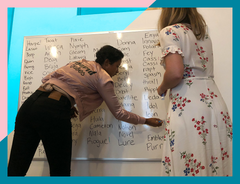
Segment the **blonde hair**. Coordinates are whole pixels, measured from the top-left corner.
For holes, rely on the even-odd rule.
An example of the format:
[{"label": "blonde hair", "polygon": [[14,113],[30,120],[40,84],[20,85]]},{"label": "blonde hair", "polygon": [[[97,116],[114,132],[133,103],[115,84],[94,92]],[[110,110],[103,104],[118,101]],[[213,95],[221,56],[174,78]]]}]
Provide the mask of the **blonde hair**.
[{"label": "blonde hair", "polygon": [[206,23],[204,19],[201,14],[198,13],[196,8],[162,8],[162,11],[158,21],[158,30],[160,33],[160,30],[167,26],[172,25],[178,23],[187,23],[191,25],[191,28],[194,34],[198,40],[202,39],[203,40],[205,36],[206,32]]}]

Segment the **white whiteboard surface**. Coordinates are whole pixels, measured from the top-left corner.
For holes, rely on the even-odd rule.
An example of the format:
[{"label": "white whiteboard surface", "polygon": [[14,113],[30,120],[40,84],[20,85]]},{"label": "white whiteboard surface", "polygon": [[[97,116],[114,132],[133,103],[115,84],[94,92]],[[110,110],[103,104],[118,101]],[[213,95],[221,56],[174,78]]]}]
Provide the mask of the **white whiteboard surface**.
[{"label": "white whiteboard surface", "polygon": [[[87,34],[61,35],[33,36],[24,38],[23,56],[19,98],[19,107],[41,84],[41,79],[48,74],[60,67],[65,65],[69,62],[82,59],[95,60],[96,51],[104,45],[111,45],[121,50],[125,54],[118,75],[113,77],[116,95],[118,96],[120,104],[127,110],[147,118],[154,117],[165,119],[169,99],[161,100],[157,93],[157,88],[161,82],[164,70],[160,63],[160,48],[154,45],[158,42],[158,37],[157,30],[133,31],[110,32]],[[146,125],[134,125],[116,120],[110,112],[104,103],[98,108],[91,115],[81,122],[77,119],[72,119],[72,140],[73,149],[72,156],[73,160],[87,160],[96,159],[103,160],[148,161],[161,161],[161,152],[164,136],[164,126],[157,128],[150,127]],[[41,142],[35,154],[35,159],[40,159],[47,158]]]}]

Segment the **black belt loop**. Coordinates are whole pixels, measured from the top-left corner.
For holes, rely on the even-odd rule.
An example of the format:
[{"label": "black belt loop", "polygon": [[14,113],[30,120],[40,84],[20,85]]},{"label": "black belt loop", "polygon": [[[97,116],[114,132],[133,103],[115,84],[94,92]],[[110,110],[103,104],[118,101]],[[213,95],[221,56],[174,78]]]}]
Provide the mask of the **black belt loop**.
[{"label": "black belt loop", "polygon": [[44,92],[42,91],[37,90],[31,95],[31,99],[34,101],[37,100],[39,96]]}]

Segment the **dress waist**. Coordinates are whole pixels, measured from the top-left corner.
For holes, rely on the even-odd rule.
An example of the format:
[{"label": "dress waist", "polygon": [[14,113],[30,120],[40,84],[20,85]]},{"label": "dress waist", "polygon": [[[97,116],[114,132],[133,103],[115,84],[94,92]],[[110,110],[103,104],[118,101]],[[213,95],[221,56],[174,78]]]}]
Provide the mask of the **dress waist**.
[{"label": "dress waist", "polygon": [[189,77],[182,80],[212,80],[215,78],[211,76],[207,77]]}]

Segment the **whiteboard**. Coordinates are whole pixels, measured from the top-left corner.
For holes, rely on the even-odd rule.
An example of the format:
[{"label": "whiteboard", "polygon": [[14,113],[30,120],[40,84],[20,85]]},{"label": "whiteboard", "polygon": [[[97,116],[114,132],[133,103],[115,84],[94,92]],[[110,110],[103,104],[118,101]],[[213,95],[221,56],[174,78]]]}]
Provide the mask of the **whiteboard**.
[{"label": "whiteboard", "polygon": [[[157,30],[138,30],[136,31],[127,31],[105,32],[77,34],[33,36],[24,37],[22,65],[19,98],[19,107],[41,84],[41,79],[58,68],[65,65],[70,62],[83,59],[90,60],[95,60],[95,54],[103,45],[111,45],[125,53],[118,73],[113,79],[115,92],[122,107],[127,110],[147,118],[156,117],[165,120],[166,116],[169,99],[161,100],[157,93],[157,88],[161,83],[164,71],[163,67],[160,64],[160,47],[155,45],[158,41],[158,35]],[[144,161],[157,160],[161,161],[165,125],[158,128],[150,127],[146,125],[134,125],[122,121],[116,120],[108,109],[104,102],[100,107],[96,109],[93,113],[81,122],[76,118],[72,119],[72,160],[90,160],[94,159],[99,160],[137,160]],[[35,159],[42,159],[46,158],[45,152],[41,141],[34,156]]]}]

